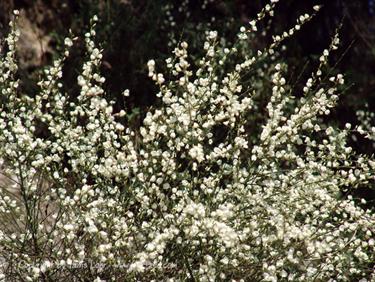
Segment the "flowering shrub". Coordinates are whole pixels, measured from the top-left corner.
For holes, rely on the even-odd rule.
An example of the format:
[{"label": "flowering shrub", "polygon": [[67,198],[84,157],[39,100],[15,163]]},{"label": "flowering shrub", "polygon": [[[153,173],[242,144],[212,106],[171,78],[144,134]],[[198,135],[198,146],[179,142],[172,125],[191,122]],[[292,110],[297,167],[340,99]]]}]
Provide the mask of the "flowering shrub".
[{"label": "flowering shrub", "polygon": [[[241,28],[235,46],[220,46],[217,32],[209,31],[204,46],[205,54],[195,66],[189,62],[188,44],[182,41],[174,51],[174,56],[167,60],[168,74],[158,73],[154,59],[148,62],[149,75],[159,88],[158,96],[162,105],[147,112],[140,130],[128,129],[125,110],[114,112],[113,101],[106,100],[102,85],[106,79],[98,73],[103,53],[95,44],[95,17],[90,31],[85,36],[87,58],[77,79],[81,91],[77,97],[66,96],[61,82],[63,64],[75,40],[66,38],[64,55],[45,71],[45,76],[38,84],[41,90],[33,97],[24,95],[19,88],[15,47],[19,34],[13,20],[0,63],[0,155],[3,165],[0,199],[0,274],[2,278],[26,281],[60,281],[64,279],[106,281],[177,281],[188,279],[195,281],[351,281],[375,279],[375,215],[341,191],[368,184],[375,178],[375,162],[373,156],[358,155],[345,143],[351,126],[340,129],[323,124],[322,120],[337,103],[340,86],[345,82],[341,74],[325,79],[323,74],[330,52],[336,49],[339,42],[337,34],[328,49],[323,51],[318,69],[307,81],[300,96],[284,77],[288,67],[282,63],[263,64],[274,56],[280,44],[300,29],[313,15],[300,16],[295,26],[282,34],[274,36],[270,47],[247,54],[240,50],[251,34],[256,32],[258,21],[273,15],[274,0],[258,14],[258,18]],[[260,78],[270,82],[268,101],[264,107],[258,91],[266,92]]]}]

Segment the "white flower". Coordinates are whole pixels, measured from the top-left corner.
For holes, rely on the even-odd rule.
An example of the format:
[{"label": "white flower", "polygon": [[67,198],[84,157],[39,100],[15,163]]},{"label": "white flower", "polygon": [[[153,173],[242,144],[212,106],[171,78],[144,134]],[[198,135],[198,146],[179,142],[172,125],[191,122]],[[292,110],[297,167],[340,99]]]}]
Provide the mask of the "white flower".
[{"label": "white flower", "polygon": [[64,43],[67,47],[71,47],[73,45],[73,41],[69,38],[65,38]]},{"label": "white flower", "polygon": [[201,144],[199,144],[194,146],[189,150],[189,154],[191,157],[192,158],[196,160],[200,163],[201,162],[205,159],[203,148]]}]

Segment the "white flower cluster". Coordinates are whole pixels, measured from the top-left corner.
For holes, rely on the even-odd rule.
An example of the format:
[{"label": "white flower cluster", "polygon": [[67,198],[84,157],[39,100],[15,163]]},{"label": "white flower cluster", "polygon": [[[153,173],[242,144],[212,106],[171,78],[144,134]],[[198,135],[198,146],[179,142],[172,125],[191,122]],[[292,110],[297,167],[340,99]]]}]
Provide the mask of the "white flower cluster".
[{"label": "white flower cluster", "polygon": [[[355,130],[366,138],[373,141],[373,147],[375,150],[375,113],[370,111],[369,111],[367,102],[365,105],[365,109],[363,110],[358,110],[356,113],[358,119],[360,123],[360,125],[355,128]],[[355,135],[352,136],[355,138]]]},{"label": "white flower cluster", "polygon": [[[6,168],[3,174],[10,179],[0,189],[0,277],[25,281],[59,281],[63,279],[105,281],[179,281],[189,279],[195,281],[371,281],[375,279],[375,214],[361,207],[361,203],[351,196],[344,195],[343,191],[371,183],[375,178],[375,161],[373,156],[357,155],[347,143],[350,126],[340,129],[321,123],[321,118],[328,115],[337,102],[340,85],[344,82],[341,73],[324,81],[322,70],[331,51],[337,49],[338,37],[334,38],[329,49],[323,52],[318,70],[307,80],[302,98],[297,99],[286,79],[286,67],[284,63],[265,65],[264,60],[275,56],[279,45],[313,17],[306,14],[288,31],[276,37],[268,48],[256,51],[233,64],[230,57],[241,54],[236,47],[221,47],[218,43],[218,32],[208,32],[204,47],[205,54],[196,66],[189,62],[188,43],[182,42],[174,51],[174,57],[167,59],[168,76],[155,72],[155,60],[148,61],[149,75],[157,85],[162,106],[147,113],[139,131],[133,131],[120,122],[119,117],[126,118],[126,111],[114,112],[113,101],[107,101],[102,85],[104,80],[99,71],[103,51],[96,47],[94,26],[85,36],[87,58],[78,77],[79,96],[74,98],[65,93],[62,86],[62,66],[75,40],[66,38],[64,56],[45,71],[45,78],[39,82],[40,91],[34,98],[21,93],[16,79],[17,65],[14,49],[19,34],[13,21],[7,40],[8,51],[0,60],[0,156]],[[250,34],[257,31],[256,24],[267,15],[273,16],[274,0],[247,27],[241,28],[238,39],[242,45]],[[271,82],[268,92],[256,81],[263,78]],[[258,96],[269,101],[263,107]],[[256,79],[247,78],[253,74]]]}]

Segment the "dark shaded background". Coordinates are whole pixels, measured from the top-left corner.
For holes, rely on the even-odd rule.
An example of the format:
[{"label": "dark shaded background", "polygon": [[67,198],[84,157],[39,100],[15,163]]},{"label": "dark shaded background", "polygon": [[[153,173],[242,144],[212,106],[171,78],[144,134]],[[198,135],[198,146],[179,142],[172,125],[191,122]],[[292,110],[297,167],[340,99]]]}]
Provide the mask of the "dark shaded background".
[{"label": "dark shaded background", "polygon": [[[5,35],[12,9],[21,9],[23,17],[28,20],[22,24],[36,34],[23,43],[24,62],[22,69],[30,73],[50,62],[57,48],[70,28],[77,34],[81,34],[86,30],[91,16],[98,13],[101,22],[98,26],[99,36],[98,41],[102,43],[105,53],[104,72],[110,82],[106,86],[110,93],[117,94],[124,88],[131,89],[132,97],[130,103],[134,106],[143,107],[154,103],[152,84],[147,84],[145,65],[149,58],[165,58],[171,50],[167,45],[167,35],[162,26],[165,15],[163,8],[168,2],[175,5],[176,30],[186,30],[186,26],[190,26],[200,22],[208,23],[213,16],[217,19],[213,26],[223,30],[223,23],[234,22],[225,30],[234,31],[241,24],[246,24],[267,1],[257,0],[252,1],[240,0],[215,1],[204,9],[200,8],[204,0],[190,0],[186,9],[192,14],[189,18],[177,11],[183,1],[139,0],[52,0],[48,1],[36,0],[0,0],[0,35]],[[342,41],[341,53],[346,52],[345,56],[336,67],[348,76],[347,80],[353,83],[350,93],[353,97],[347,100],[348,106],[355,106],[365,100],[373,106],[375,83],[375,20],[373,0],[336,0],[316,1],[282,0],[277,7],[275,20],[270,29],[280,31],[292,25],[300,14],[311,10],[312,5],[323,3],[324,7],[317,17],[310,23],[289,43],[288,58],[291,62],[304,62],[317,56],[328,44],[336,28],[342,23],[341,37]],[[32,44],[44,45],[41,52],[35,54],[28,46]]]},{"label": "dark shaded background", "polygon": [[[146,64],[149,59],[154,58],[161,61],[170,55],[173,46],[168,46],[168,32],[173,31],[176,37],[184,38],[198,54],[206,27],[219,30],[219,34],[233,39],[239,26],[246,24],[269,1],[259,0],[229,0],[215,1],[202,8],[203,0],[191,0],[184,6],[183,1],[157,0],[0,0],[0,38],[7,33],[8,25],[13,9],[21,10],[20,25],[22,32],[19,50],[21,65],[20,75],[23,90],[31,95],[37,91],[36,82],[42,68],[56,56],[69,29],[76,35],[81,36],[88,28],[90,18],[97,13],[100,20],[97,28],[98,40],[105,51],[102,70],[107,80],[104,87],[112,98],[116,98],[118,107],[125,107],[132,116],[133,125],[137,127],[141,122],[143,113],[156,102],[155,96],[156,90],[147,76]],[[295,37],[287,42],[288,48],[284,59],[288,62],[294,72],[298,73],[305,67],[306,77],[310,74],[316,60],[328,45],[336,29],[340,26],[341,48],[331,59],[334,70],[345,74],[348,86],[337,109],[331,116],[331,121],[343,126],[347,122],[359,124],[354,113],[368,103],[370,111],[375,112],[375,0],[281,0],[277,7],[274,21],[269,25],[263,25],[272,35],[293,26],[297,17],[306,12],[311,12],[313,5],[320,4],[324,6],[316,18],[305,26]],[[76,76],[80,68],[84,51],[83,42],[78,40],[64,70],[65,90],[73,95],[77,94]],[[351,144],[357,151],[365,153],[374,153],[373,145],[358,136],[358,141]],[[176,24],[172,27],[165,23],[166,16],[164,8],[168,4],[172,4],[171,13]],[[367,189],[358,192],[366,197],[375,198],[374,190]],[[126,100],[119,94],[126,88],[130,89],[131,96]]]}]

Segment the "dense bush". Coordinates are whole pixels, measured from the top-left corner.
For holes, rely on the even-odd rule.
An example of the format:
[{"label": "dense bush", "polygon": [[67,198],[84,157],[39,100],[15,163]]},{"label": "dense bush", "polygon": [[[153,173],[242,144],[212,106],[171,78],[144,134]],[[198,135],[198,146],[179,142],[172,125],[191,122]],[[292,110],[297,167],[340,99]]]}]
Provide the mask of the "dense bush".
[{"label": "dense bush", "polygon": [[157,94],[160,104],[147,113],[139,130],[131,129],[126,111],[114,111],[115,100],[109,100],[102,86],[106,79],[99,72],[103,52],[94,42],[97,17],[93,17],[91,29],[85,36],[87,53],[78,80],[79,96],[72,96],[65,93],[62,81],[64,61],[68,58],[76,39],[66,38],[62,57],[54,61],[38,84],[39,90],[35,96],[26,95],[19,90],[15,47],[19,36],[16,21],[11,22],[11,27],[0,63],[0,155],[4,166],[0,197],[0,244],[1,274],[4,279],[39,281],[82,280],[139,281],[162,280],[177,281],[187,279],[194,281],[354,281],[362,279],[374,280],[375,240],[375,215],[346,193],[375,179],[375,161],[373,156],[357,154],[347,143],[347,138],[354,130],[372,141],[375,129],[365,121],[365,126],[352,128],[349,123],[343,128],[326,125],[324,121],[336,104],[344,81],[343,75],[324,75],[329,55],[338,48],[339,41],[337,33],[319,59],[319,65],[301,90],[285,79],[288,69],[280,54],[281,44],[301,29],[303,24],[311,20],[320,7],[315,5],[312,14],[301,15],[294,26],[279,35],[274,35],[271,43],[264,50],[251,49],[248,41],[257,32],[260,22],[273,16],[276,0],[272,0],[247,26],[241,27],[234,45],[220,39],[217,31],[207,31],[201,57],[188,55],[189,44],[183,41],[178,44],[172,57],[166,60],[166,73],[159,73],[154,59],[147,63],[149,77],[154,81],[159,90]]}]

